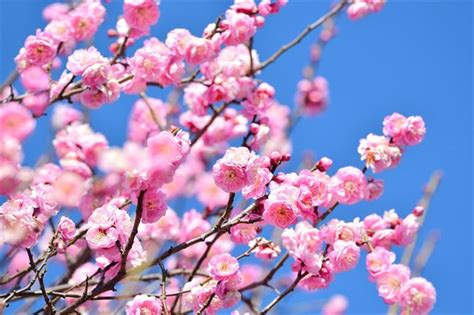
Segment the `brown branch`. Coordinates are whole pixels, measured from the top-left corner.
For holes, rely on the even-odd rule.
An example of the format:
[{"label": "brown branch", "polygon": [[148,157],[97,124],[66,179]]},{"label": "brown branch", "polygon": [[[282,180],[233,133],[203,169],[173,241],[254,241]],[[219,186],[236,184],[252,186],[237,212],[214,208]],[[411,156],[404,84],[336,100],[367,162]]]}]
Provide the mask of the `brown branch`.
[{"label": "brown branch", "polygon": [[229,106],[230,106],[231,102],[225,102],[220,108],[216,110],[204,127],[199,130],[196,134],[194,138],[191,142],[191,146],[193,146],[204,134],[212,124],[219,115]]},{"label": "brown branch", "polygon": [[298,36],[283,46],[270,57],[266,60],[258,65],[254,70],[255,73],[265,68],[269,65],[275,61],[284,53],[288,50],[295,46],[299,43],[310,33],[315,29],[322,25],[325,21],[331,18],[340,12],[341,12],[347,3],[347,0],[342,0],[331,9],[331,10],[314,22],[306,27]]},{"label": "brown branch", "polygon": [[267,286],[269,283],[273,278],[277,271],[283,266],[285,262],[289,257],[289,253],[286,253],[286,254],[282,256],[278,262],[262,280],[252,283],[244,287],[239,290],[241,293],[262,286]]},{"label": "brown branch", "polygon": [[300,271],[297,276],[295,280],[293,282],[285,291],[280,294],[262,310],[259,314],[263,315],[267,313],[275,306],[286,296],[293,291],[300,281],[307,275],[308,275],[308,272],[303,272],[303,273]]},{"label": "brown branch", "polygon": [[47,307],[48,312],[51,313],[55,313],[56,311],[50,300],[45,288],[44,280],[44,276],[46,272],[45,265],[46,267],[46,259],[44,262],[41,266],[41,269],[37,268],[31,250],[27,247],[26,250],[31,268],[35,273],[37,278],[40,285],[41,292]]}]

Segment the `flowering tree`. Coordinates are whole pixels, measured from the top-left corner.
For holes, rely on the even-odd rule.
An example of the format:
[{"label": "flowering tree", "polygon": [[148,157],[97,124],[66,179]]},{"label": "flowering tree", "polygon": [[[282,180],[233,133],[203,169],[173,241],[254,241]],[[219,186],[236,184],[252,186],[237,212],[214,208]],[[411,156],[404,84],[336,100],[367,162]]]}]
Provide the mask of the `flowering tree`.
[{"label": "flowering tree", "polygon": [[[200,37],[183,28],[170,31],[164,41],[149,36],[138,48],[137,40],[148,35],[161,14],[156,0],[125,0],[115,28],[107,32],[112,41],[107,55],[92,46],[80,48],[94,36],[105,17],[107,5],[98,0],[84,0],[68,4],[54,3],[43,10],[48,25],[26,39],[15,60],[17,68],[1,87],[0,124],[0,193],[7,197],[0,209],[2,263],[6,270],[1,279],[0,310],[9,311],[14,303],[27,312],[69,313],[125,311],[129,314],[213,314],[221,310],[266,314],[295,289],[312,291],[329,287],[336,274],[354,269],[364,251],[370,281],[374,282],[382,299],[388,304],[400,306],[404,314],[427,314],[437,299],[433,285],[397,261],[392,246],[411,246],[426,212],[421,204],[403,219],[393,210],[348,222],[329,218],[339,205],[352,205],[381,197],[384,181],[366,176],[397,166],[405,150],[423,141],[426,129],[422,117],[392,113],[383,120],[382,135],[371,134],[360,140],[361,167],[347,166],[333,171],[331,158],[322,157],[294,172],[284,170],[291,157],[291,130],[301,116],[318,115],[328,105],[328,82],[316,73],[322,50],[335,34],[334,17],[344,11],[354,20],[383,8],[384,0],[342,0],[288,43],[262,62],[252,45],[255,33],[286,5],[287,0],[236,0],[224,14],[207,26]],[[298,86],[295,110],[277,102],[275,89],[258,75],[314,30],[322,27],[318,41],[311,48],[310,61]],[[110,147],[105,136],[92,130],[87,121],[87,112],[116,102],[121,93],[138,95],[129,119],[128,140],[120,147]],[[37,119],[44,119],[46,109],[53,107],[54,146],[55,156],[40,161],[34,169],[22,167],[22,141],[34,131]],[[338,295],[323,307],[324,314],[341,314],[347,301]],[[146,96],[146,89],[173,87],[167,102]],[[173,199],[192,199],[197,208],[171,209],[168,204]],[[18,76],[25,91],[22,95],[11,86]],[[57,280],[46,277],[53,267],[63,272]],[[58,79],[52,71],[60,68],[63,59],[66,67]],[[292,265],[290,279],[282,271],[287,262]],[[272,297],[267,305],[260,305],[262,295]]]}]

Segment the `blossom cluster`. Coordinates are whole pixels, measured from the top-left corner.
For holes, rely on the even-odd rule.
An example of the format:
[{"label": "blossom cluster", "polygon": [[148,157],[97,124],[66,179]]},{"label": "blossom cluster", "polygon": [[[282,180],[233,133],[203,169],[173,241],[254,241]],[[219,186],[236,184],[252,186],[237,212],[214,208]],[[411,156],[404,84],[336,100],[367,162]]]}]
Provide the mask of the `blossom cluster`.
[{"label": "blossom cluster", "polygon": [[[151,36],[163,11],[157,0],[124,0],[120,17],[107,34],[111,42],[107,53],[92,45],[81,47],[99,33],[109,5],[98,0],[81,0],[67,5],[58,3],[48,6],[43,13],[48,25],[27,38],[15,59],[21,85],[6,84],[0,95],[0,193],[6,200],[0,207],[0,252],[5,255],[6,274],[0,278],[0,314],[9,304],[31,297],[43,297],[45,313],[89,312],[111,313],[119,306],[128,314],[170,314],[181,313],[214,314],[223,310],[238,314],[244,303],[251,313],[266,313],[296,287],[310,291],[329,287],[337,273],[353,270],[365,250],[369,280],[375,282],[380,296],[388,304],[399,304],[406,314],[427,314],[437,300],[433,284],[421,277],[412,275],[408,266],[396,263],[392,247],[411,245],[419,229],[424,208],[418,207],[404,218],[392,210],[347,222],[336,219],[324,222],[339,205],[350,206],[382,197],[384,181],[368,176],[398,165],[405,148],[421,143],[426,133],[423,118],[395,113],[383,119],[383,136],[371,134],[360,140],[358,150],[365,167],[345,166],[335,169],[332,159],[324,156],[294,172],[284,169],[292,158],[291,131],[300,117],[316,115],[326,110],[329,100],[329,82],[315,70],[325,44],[334,37],[335,28],[330,18],[346,8],[350,18],[358,18],[381,9],[385,1],[367,0],[343,1],[321,19],[326,24],[311,52],[310,69],[299,83],[294,110],[278,101],[275,86],[259,77],[266,67],[303,39],[298,37],[262,62],[253,42],[269,16],[281,12],[288,0],[236,0],[215,22],[207,25],[200,36],[184,28],[174,28],[162,38]],[[122,92],[137,97],[131,107],[125,143],[117,145],[88,120],[105,104],[116,107]],[[23,143],[50,112],[52,131],[49,152],[33,167],[23,165]],[[271,282],[290,257],[292,284],[283,291]],[[279,295],[261,311],[256,308],[256,288],[272,288]],[[324,314],[342,314],[348,306],[347,298],[335,295],[322,309]],[[166,101],[145,93],[156,88],[173,88]],[[59,280],[45,277],[48,266],[66,272]],[[159,287],[143,285],[149,281],[160,281]],[[315,26],[302,33],[305,37]]]}]

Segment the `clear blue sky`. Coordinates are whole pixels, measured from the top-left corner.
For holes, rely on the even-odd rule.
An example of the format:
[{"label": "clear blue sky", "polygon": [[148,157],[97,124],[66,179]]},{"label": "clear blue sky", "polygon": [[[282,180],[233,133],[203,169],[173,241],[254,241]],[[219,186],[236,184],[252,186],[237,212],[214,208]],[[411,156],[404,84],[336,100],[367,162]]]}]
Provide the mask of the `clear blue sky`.
[{"label": "clear blue sky", "polygon": [[[408,115],[422,115],[426,121],[428,132],[424,143],[408,150],[398,168],[381,174],[386,184],[385,194],[379,201],[338,209],[336,215],[347,219],[393,208],[405,216],[421,197],[422,188],[434,170],[442,169],[444,176],[440,188],[433,200],[426,223],[421,233],[421,241],[431,229],[439,230],[442,237],[422,274],[436,285],[438,296],[434,314],[467,314],[472,312],[472,74],[472,3],[468,1],[420,1],[390,1],[382,12],[357,22],[350,22],[344,17],[338,21],[339,35],[324,52],[320,73],[329,80],[331,100],[328,110],[319,117],[303,119],[293,133],[295,161],[299,159],[304,149],[333,158],[336,167],[361,164],[356,149],[360,138],[371,132],[380,133],[383,117],[395,111]],[[36,27],[43,27],[41,8],[52,1],[26,0],[0,0],[0,76],[2,81],[13,67],[13,59],[27,35],[32,34]],[[281,13],[268,19],[267,24],[256,36],[255,45],[262,59],[300,32],[304,27],[326,11],[329,1],[291,1]],[[317,303],[331,294],[337,292],[347,295],[350,303],[349,313],[383,313],[387,308],[377,295],[375,286],[367,280],[367,275],[362,262],[357,270],[339,275],[329,291],[309,294],[294,294],[286,302],[287,311],[302,303]],[[172,28],[187,27],[196,35],[210,22],[224,12],[230,1],[162,0],[161,19],[153,29],[153,34],[162,40]],[[308,47],[316,35],[312,35],[268,68],[262,77],[275,87],[279,101],[292,107],[296,84],[301,77],[301,70],[308,60]],[[121,144],[126,136],[126,121],[134,98],[122,97],[117,103],[93,112],[92,122],[94,129],[105,133],[113,145]],[[42,118],[35,134],[25,142],[26,164],[33,165],[40,152],[47,148],[48,119]],[[109,42],[104,36],[105,29],[113,25],[121,9],[121,1],[112,1],[105,26],[101,29],[95,45],[104,52]],[[163,92],[151,89],[149,95],[163,97]]]}]

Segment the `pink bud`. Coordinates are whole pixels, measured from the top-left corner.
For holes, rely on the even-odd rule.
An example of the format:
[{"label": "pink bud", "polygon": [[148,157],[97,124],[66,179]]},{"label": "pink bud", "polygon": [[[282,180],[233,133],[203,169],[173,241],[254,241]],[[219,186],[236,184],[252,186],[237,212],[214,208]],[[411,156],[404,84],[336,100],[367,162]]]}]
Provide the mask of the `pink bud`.
[{"label": "pink bud", "polygon": [[282,156],[281,155],[278,151],[273,151],[272,153],[271,151],[270,158],[271,162],[273,165],[277,165],[281,163]]},{"label": "pink bud", "polygon": [[413,213],[415,216],[420,217],[423,215],[425,210],[424,207],[420,206],[418,206],[414,208]]},{"label": "pink bud", "polygon": [[250,129],[249,129],[252,134],[257,134],[259,130],[259,124],[255,123],[253,123],[250,125]]},{"label": "pink bud", "polygon": [[289,153],[285,153],[287,154],[283,154],[282,157],[282,161],[285,162],[289,161],[291,158],[291,154]]},{"label": "pink bud", "polygon": [[322,157],[316,164],[316,168],[321,171],[324,172],[326,171],[332,166],[333,162],[330,158],[326,157]]}]

